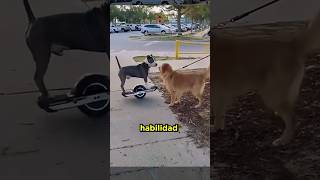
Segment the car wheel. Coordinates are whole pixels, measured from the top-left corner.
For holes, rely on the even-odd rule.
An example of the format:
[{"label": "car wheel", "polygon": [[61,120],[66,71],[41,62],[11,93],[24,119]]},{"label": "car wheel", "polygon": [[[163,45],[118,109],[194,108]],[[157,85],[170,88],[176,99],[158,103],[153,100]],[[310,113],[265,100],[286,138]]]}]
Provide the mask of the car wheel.
[{"label": "car wheel", "polygon": [[161,2],[162,5],[169,5],[169,2],[165,1]]},{"label": "car wheel", "polygon": [[161,32],[161,35],[165,35],[166,33],[163,29]]},{"label": "car wheel", "polygon": [[144,35],[147,36],[149,34],[148,31],[144,31]]}]

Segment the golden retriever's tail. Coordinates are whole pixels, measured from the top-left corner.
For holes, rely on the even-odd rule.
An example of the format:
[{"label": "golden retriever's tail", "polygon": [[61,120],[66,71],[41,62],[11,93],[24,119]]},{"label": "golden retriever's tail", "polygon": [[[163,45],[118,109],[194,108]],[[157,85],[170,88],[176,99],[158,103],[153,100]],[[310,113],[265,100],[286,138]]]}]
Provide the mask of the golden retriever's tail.
[{"label": "golden retriever's tail", "polygon": [[209,66],[206,70],[204,74],[205,78],[206,79],[210,79],[210,64]]}]

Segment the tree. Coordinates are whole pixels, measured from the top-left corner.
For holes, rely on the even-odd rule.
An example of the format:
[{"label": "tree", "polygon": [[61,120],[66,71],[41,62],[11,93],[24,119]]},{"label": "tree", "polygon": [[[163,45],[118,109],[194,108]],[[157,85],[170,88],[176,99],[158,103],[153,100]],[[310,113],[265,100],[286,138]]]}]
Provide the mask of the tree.
[{"label": "tree", "polygon": [[177,4],[166,7],[167,12],[168,11],[172,11],[176,12],[176,19],[178,31],[179,36],[180,35],[182,35],[181,26],[181,17],[189,11],[189,6],[183,5],[175,5]]},{"label": "tree", "polygon": [[[200,22],[202,25],[205,20],[206,23],[209,19],[209,10],[208,6],[199,5],[195,5],[193,6],[189,6],[188,9],[190,9],[186,12],[185,16],[191,19],[192,26],[193,26],[194,21]],[[191,31],[192,33],[192,28]]]},{"label": "tree", "polygon": [[148,20],[151,21],[155,19],[155,17],[154,13],[149,10],[151,9],[147,7],[149,6],[111,6],[110,17],[111,21],[113,22],[117,19],[120,21],[124,21],[128,23],[145,23],[147,19]]}]

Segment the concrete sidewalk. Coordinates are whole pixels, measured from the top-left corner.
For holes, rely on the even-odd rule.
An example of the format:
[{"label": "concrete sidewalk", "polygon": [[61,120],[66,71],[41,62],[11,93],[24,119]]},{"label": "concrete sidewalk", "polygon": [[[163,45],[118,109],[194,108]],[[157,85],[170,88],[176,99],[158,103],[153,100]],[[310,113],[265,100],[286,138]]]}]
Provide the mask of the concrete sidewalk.
[{"label": "concrete sidewalk", "polygon": [[179,179],[188,180],[209,180],[210,178],[210,168],[208,167],[178,167],[174,168],[170,167],[150,167],[148,168],[111,168],[110,179],[113,180],[128,180],[126,179],[135,180],[147,179],[150,180],[175,180]]},{"label": "concrete sidewalk", "polygon": [[[110,161],[112,167],[159,167],[163,166],[170,167],[208,167],[210,164],[210,153],[209,148],[197,148],[192,139],[187,136],[185,127],[181,127],[179,133],[141,133],[138,129],[139,124],[181,124],[176,120],[176,116],[171,111],[161,96],[162,94],[158,91],[147,94],[143,100],[136,99],[135,97],[126,97],[121,96],[120,83],[118,76],[118,68],[114,56],[118,56],[121,66],[136,64],[131,57],[138,55],[151,54],[148,52],[124,52],[120,52],[111,54],[110,74],[111,90],[111,103],[110,124],[111,128],[110,131],[111,135],[110,142]],[[143,79],[131,78],[126,82],[125,89],[132,89],[135,85],[144,84]],[[159,68],[153,68],[152,71],[155,71]]]}]

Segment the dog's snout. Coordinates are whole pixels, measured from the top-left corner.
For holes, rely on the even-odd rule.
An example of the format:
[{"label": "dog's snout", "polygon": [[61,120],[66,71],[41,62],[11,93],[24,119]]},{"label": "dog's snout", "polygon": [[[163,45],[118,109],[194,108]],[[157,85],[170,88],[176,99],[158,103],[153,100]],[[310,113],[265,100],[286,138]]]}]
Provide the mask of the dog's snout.
[{"label": "dog's snout", "polygon": [[155,62],[155,66],[158,66],[157,62],[156,64]]}]

